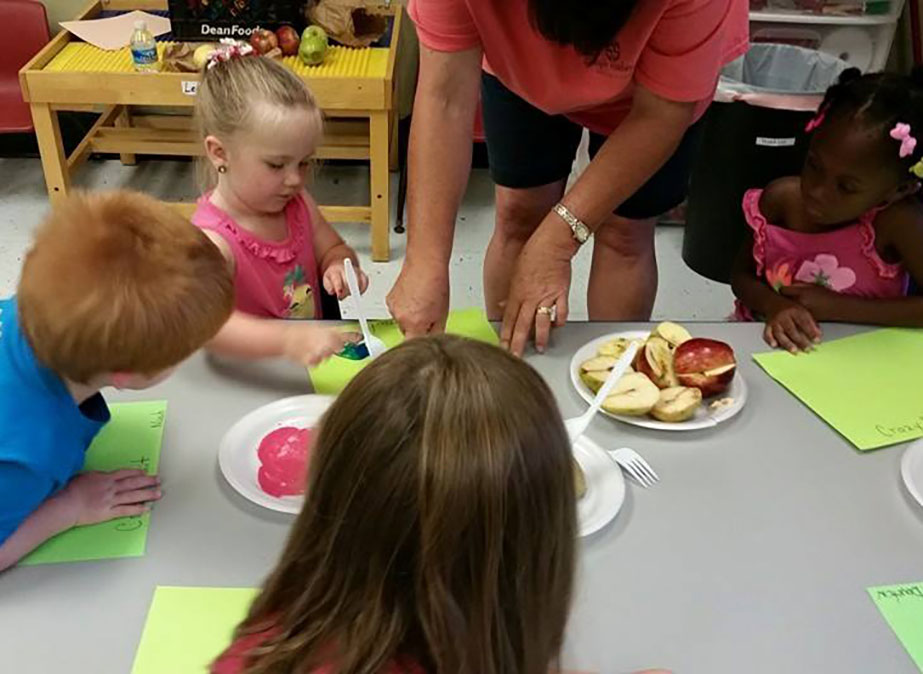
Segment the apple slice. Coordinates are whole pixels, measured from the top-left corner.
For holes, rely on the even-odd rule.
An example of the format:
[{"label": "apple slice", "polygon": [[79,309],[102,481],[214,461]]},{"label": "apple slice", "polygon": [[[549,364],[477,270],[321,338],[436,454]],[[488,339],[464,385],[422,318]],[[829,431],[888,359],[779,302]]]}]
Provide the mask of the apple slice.
[{"label": "apple slice", "polygon": [[614,368],[619,357],[603,356],[597,356],[583,362],[580,367],[582,372],[587,372],[600,371],[607,372]]},{"label": "apple slice", "polygon": [[673,366],[673,352],[666,340],[661,337],[653,336],[647,340],[643,349],[639,350],[635,360],[635,369],[649,377],[652,382],[660,388],[666,388],[673,387],[678,385]]},{"label": "apple slice", "polygon": [[659,399],[650,412],[651,416],[661,421],[674,423],[685,421],[691,418],[699,407],[702,401],[702,394],[699,389],[688,387],[671,387],[660,391]]},{"label": "apple slice", "polygon": [[576,496],[578,500],[585,496],[587,489],[586,477],[582,469],[576,459],[572,459],[573,476]]},{"label": "apple slice", "polygon": [[732,348],[726,343],[716,340],[704,338],[694,338],[678,346],[674,355],[674,369],[680,385],[698,388],[706,398],[725,391],[733,378],[736,370],[736,359]]},{"label": "apple slice", "polygon": [[610,413],[629,416],[642,416],[648,413],[659,400],[659,389],[646,375],[639,372],[624,375],[615,386],[612,393],[602,404],[602,408]]},{"label": "apple slice", "polygon": [[629,346],[634,340],[623,337],[619,337],[604,343],[598,348],[597,352],[599,356],[609,356],[617,359],[619,357],[627,350]]},{"label": "apple slice", "polygon": [[691,334],[682,326],[676,323],[667,321],[663,322],[656,326],[652,333],[652,336],[657,336],[665,340],[669,345],[673,349],[692,338]]}]

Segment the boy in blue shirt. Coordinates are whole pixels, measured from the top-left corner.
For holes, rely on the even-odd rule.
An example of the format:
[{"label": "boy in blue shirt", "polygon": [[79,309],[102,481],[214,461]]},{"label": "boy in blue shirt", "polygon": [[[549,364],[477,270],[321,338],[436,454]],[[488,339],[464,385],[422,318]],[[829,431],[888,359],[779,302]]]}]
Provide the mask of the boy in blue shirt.
[{"label": "boy in blue shirt", "polygon": [[0,571],[14,564],[43,541],[71,527],[145,512],[148,503],[160,498],[159,479],[137,470],[80,473],[87,447],[110,417],[101,388],[143,389],[162,381],[178,364],[213,337],[229,316],[233,305],[233,277],[222,255],[201,231],[167,205],[138,193],[118,191],[70,196],[58,203],[39,231],[24,262],[16,297],[0,300]]}]

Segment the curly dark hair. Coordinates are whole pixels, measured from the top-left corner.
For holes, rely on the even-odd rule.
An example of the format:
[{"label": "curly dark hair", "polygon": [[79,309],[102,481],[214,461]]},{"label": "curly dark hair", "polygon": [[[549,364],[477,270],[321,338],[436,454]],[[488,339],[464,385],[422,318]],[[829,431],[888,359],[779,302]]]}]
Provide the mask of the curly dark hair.
[{"label": "curly dark hair", "polygon": [[639,0],[528,0],[529,13],[532,24],[546,39],[562,45],[572,46],[591,63],[595,62],[606,48],[610,46],[629,19]]},{"label": "curly dark hair", "polygon": [[[827,90],[818,114],[822,121],[816,128],[821,128],[832,120],[845,119],[880,132],[881,142],[889,144],[895,151],[886,155],[893,157],[894,171],[904,175],[923,157],[923,68],[917,68],[909,75],[882,72],[863,74],[856,68],[849,68],[842,73],[837,82]],[[909,124],[911,133],[918,141],[913,153],[901,159],[898,152],[898,141],[890,137],[890,133],[897,123]]]}]

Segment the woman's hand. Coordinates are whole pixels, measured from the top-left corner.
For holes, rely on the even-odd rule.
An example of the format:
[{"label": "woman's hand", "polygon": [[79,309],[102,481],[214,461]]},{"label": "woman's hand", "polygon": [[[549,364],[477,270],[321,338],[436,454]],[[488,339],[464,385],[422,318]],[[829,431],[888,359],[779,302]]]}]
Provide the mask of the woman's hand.
[{"label": "woman's hand", "polygon": [[809,351],[820,341],[822,333],[811,311],[797,302],[790,300],[785,300],[778,303],[776,308],[769,313],[764,331],[764,340],[774,348],[783,348],[792,353],[796,353],[800,350]]},{"label": "woman's hand", "polygon": [[[322,282],[327,293],[335,296],[340,300],[344,299],[350,295],[348,284],[346,277],[344,262],[345,257],[334,261],[329,264],[324,272]],[[353,266],[355,270],[360,294],[364,294],[369,284],[369,279],[365,272],[359,266],[355,260]]]},{"label": "woman's hand", "polygon": [[427,263],[422,267],[405,261],[397,280],[388,295],[386,301],[389,311],[406,337],[410,338],[444,332],[449,308],[449,283],[448,270],[437,263]]},{"label": "woman's hand", "polygon": [[518,356],[522,355],[530,335],[534,333],[536,350],[542,353],[547,346],[552,325],[559,327],[566,323],[568,312],[568,297],[571,280],[571,260],[577,248],[569,229],[555,214],[549,214],[523,248],[516,265],[505,307],[500,337],[502,346]]}]

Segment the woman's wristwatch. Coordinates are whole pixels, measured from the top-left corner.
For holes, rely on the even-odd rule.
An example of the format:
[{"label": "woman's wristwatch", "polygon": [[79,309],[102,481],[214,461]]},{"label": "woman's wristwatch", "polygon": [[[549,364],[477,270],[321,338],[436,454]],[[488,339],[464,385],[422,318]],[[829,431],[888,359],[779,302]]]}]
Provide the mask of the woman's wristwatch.
[{"label": "woman's wristwatch", "polygon": [[561,203],[554,205],[553,211],[570,226],[573,238],[581,245],[585,243],[591,234],[591,231],[587,225],[573,214],[568,208]]}]

